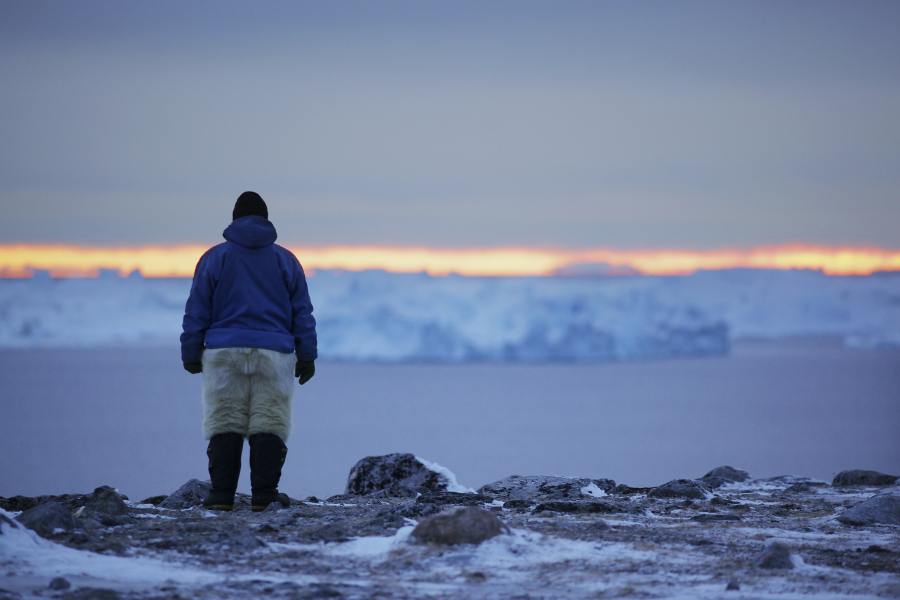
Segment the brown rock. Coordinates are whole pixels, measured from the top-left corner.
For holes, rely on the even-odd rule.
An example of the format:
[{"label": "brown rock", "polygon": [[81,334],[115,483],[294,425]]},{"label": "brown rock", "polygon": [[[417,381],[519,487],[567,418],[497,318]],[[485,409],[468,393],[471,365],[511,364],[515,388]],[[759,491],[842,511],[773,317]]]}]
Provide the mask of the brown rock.
[{"label": "brown rock", "polygon": [[478,544],[503,533],[510,533],[510,529],[493,513],[474,506],[466,506],[453,508],[425,519],[416,526],[411,535],[418,542],[450,545],[467,543],[472,544]]}]

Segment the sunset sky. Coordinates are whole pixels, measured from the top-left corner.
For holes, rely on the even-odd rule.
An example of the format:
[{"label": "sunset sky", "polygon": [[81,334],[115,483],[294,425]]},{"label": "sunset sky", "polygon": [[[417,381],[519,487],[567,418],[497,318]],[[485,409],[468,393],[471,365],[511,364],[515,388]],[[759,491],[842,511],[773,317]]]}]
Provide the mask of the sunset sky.
[{"label": "sunset sky", "polygon": [[427,251],[516,248],[581,258],[598,249],[621,251],[742,252],[762,247],[864,248],[900,252],[900,2],[810,2],[427,2],[57,2],[0,0],[0,246],[62,244],[95,248],[208,246],[219,242],[238,194],[253,189],[265,198],[281,244],[298,248],[419,248]]}]

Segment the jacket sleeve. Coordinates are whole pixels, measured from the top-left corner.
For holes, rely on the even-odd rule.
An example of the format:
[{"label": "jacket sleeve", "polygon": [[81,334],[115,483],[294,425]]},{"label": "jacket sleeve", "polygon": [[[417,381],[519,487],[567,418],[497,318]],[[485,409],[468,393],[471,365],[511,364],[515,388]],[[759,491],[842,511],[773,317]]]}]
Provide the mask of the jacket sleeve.
[{"label": "jacket sleeve", "polygon": [[200,363],[204,347],[205,334],[212,320],[213,299],[217,278],[215,271],[215,261],[208,250],[199,260],[195,270],[189,297],[186,304],[183,322],[183,332],[180,338],[182,359],[183,363]]},{"label": "jacket sleeve", "polygon": [[312,314],[313,308],[308,290],[307,282],[302,267],[295,257],[291,254],[292,261],[291,270],[291,276],[288,283],[292,313],[291,333],[294,337],[297,359],[301,361],[311,361],[317,359],[317,345],[316,322]]}]

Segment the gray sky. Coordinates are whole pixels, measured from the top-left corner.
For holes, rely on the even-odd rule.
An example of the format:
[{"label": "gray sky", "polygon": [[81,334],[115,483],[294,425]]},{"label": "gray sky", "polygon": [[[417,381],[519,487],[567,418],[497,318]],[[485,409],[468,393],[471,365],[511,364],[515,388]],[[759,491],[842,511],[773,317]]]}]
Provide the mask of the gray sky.
[{"label": "gray sky", "polygon": [[218,242],[236,196],[250,188],[265,197],[282,243],[328,245],[530,246],[704,249],[794,243],[900,245],[900,2],[315,2],[55,2],[0,2],[0,241],[111,244]]}]

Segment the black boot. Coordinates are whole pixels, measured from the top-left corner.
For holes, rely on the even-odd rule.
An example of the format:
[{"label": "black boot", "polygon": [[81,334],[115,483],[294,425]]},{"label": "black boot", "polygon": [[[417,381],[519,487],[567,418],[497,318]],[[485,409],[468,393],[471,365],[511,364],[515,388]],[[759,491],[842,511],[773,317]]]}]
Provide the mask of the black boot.
[{"label": "black boot", "polygon": [[229,511],[233,509],[235,493],[238,483],[241,467],[241,457],[243,445],[243,436],[238,433],[230,432],[215,435],[210,439],[207,451],[209,459],[209,472],[212,485],[212,489],[203,503],[205,509]]},{"label": "black boot", "polygon": [[252,498],[252,511],[259,512],[264,510],[273,502],[279,502],[285,508],[289,507],[290,501],[286,494],[279,493],[277,489],[287,451],[285,443],[278,435],[270,433],[258,433],[249,436]]}]

